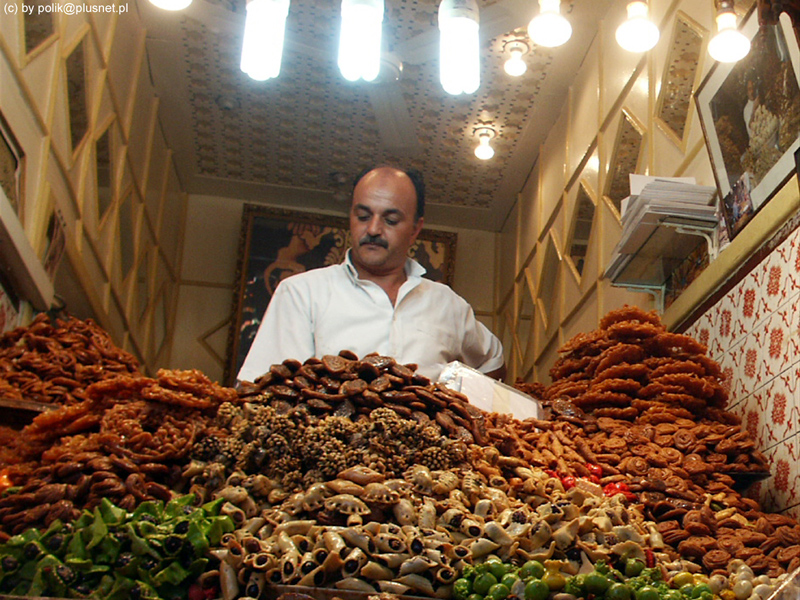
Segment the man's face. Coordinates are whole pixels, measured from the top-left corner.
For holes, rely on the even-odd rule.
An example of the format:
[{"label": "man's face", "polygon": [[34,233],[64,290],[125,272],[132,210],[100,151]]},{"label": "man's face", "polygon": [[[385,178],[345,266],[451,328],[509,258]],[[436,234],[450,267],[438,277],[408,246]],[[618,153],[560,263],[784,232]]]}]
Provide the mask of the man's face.
[{"label": "man's face", "polygon": [[384,275],[403,268],[409,247],[413,244],[422,227],[422,219],[416,220],[416,194],[412,181],[401,171],[387,167],[381,167],[366,174],[355,187],[350,214],[350,229],[352,240],[351,259],[356,267],[372,275]]}]

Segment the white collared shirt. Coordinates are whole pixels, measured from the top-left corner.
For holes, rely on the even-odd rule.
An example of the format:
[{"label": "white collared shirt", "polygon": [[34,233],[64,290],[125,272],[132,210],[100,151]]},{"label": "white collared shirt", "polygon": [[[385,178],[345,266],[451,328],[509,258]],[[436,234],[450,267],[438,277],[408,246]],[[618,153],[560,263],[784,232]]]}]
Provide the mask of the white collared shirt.
[{"label": "white collared shirt", "polygon": [[360,357],[372,352],[393,357],[400,363],[417,363],[419,373],[435,380],[447,363],[456,360],[485,372],[496,370],[504,364],[502,343],[476,318],[470,305],[446,285],[422,278],[426,270],[410,257],[405,264],[407,279],[400,287],[394,307],[385,291],[377,283],[359,278],[348,252],[343,263],[315,269],[289,277],[278,285],[237,378],[252,381],[269,370],[270,366],[291,358],[303,361],[310,357],[337,354],[342,350],[350,350]]}]

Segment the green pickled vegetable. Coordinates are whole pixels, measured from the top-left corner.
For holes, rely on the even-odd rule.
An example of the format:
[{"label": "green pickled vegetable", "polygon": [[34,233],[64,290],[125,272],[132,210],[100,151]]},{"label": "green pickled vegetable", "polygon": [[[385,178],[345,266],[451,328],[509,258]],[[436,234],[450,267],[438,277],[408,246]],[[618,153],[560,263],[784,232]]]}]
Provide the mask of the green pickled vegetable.
[{"label": "green pickled vegetable", "polygon": [[70,525],[55,520],[44,533],[31,528],[0,545],[0,593],[14,595],[86,598],[99,597],[109,600],[139,599],[148,600],[185,598],[190,583],[206,570],[208,562],[206,555],[210,547],[217,544],[224,533],[234,531],[234,525],[229,516],[220,515],[220,502],[210,502],[198,508],[193,506],[194,495],[180,496],[166,504],[159,502],[144,502],[132,514],[105,499],[91,511],[86,510]]}]

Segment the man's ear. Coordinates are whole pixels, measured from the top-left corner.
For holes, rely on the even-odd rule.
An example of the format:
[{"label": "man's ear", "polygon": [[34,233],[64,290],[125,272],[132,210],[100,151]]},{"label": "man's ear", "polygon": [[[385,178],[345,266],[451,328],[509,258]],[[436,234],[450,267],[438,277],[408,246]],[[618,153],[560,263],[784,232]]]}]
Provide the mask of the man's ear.
[{"label": "man's ear", "polygon": [[424,221],[424,217],[420,217],[414,226],[414,232],[412,238],[412,243],[415,241],[422,229]]}]

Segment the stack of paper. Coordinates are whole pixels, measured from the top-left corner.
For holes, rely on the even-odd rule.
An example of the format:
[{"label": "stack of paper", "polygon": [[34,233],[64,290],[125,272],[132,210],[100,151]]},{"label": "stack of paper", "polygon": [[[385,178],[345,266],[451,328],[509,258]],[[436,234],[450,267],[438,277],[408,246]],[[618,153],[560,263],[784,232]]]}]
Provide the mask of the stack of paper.
[{"label": "stack of paper", "polygon": [[606,271],[606,277],[616,281],[621,274],[628,269],[634,257],[640,258],[636,274],[631,274],[636,282],[661,284],[669,273],[664,270],[663,259],[684,257],[695,247],[688,248],[675,240],[675,226],[681,226],[709,231],[718,223],[717,210],[714,200],[716,187],[695,185],[693,178],[661,178],[631,175],[631,196],[622,201],[622,231],[620,240],[613,252],[610,263]]}]

